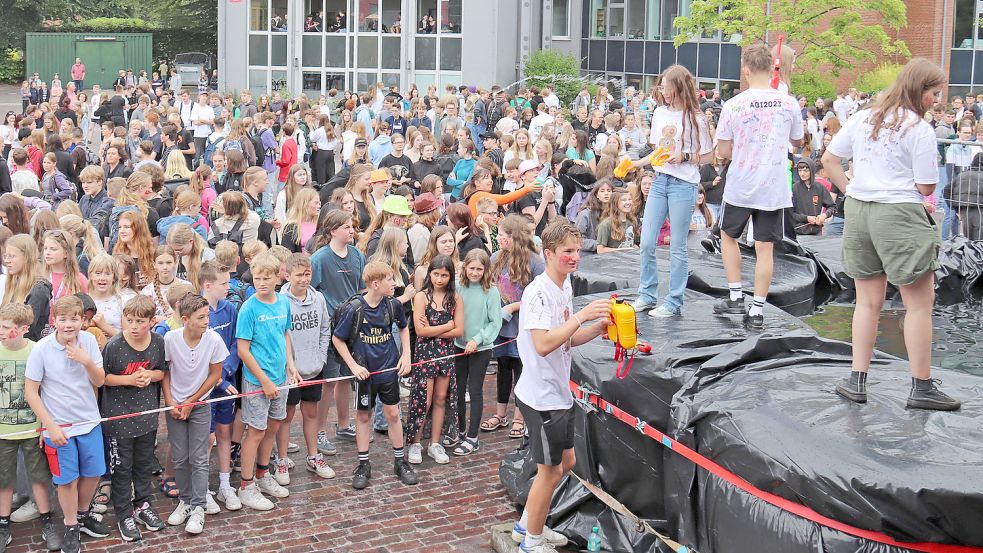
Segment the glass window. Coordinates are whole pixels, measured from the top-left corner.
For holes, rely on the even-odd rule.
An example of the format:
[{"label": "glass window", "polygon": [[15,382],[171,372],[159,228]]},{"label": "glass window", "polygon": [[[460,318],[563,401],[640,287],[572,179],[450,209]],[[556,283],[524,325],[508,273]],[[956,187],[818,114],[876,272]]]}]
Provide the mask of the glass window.
[{"label": "glass window", "polygon": [[440,49],[440,70],[461,71],[462,46],[462,41],[458,38],[441,38]]},{"label": "glass window", "polygon": [[417,15],[418,19],[416,23],[416,33],[419,35],[428,35],[436,33],[436,28],[438,15],[437,10],[437,0],[417,0]]},{"label": "glass window", "polygon": [[345,58],[345,37],[335,36],[326,36],[324,40],[325,50],[325,61],[324,65],[328,67],[346,67]]},{"label": "glass window", "polygon": [[270,66],[287,66],[287,37],[283,35],[272,37],[272,49]]},{"label": "glass window", "polygon": [[268,65],[268,47],[269,37],[266,35],[249,35],[249,65],[262,66]]},{"label": "glass window", "polygon": [[371,73],[359,72],[357,75],[356,91],[367,91],[370,86],[374,86],[379,81],[377,73]]},{"label": "glass window", "polygon": [[[646,0],[648,4],[646,15],[646,37],[650,40],[659,40],[661,37],[661,29],[660,24],[661,16],[662,0]],[[638,0],[632,0],[637,2]]]},{"label": "glass window", "polygon": [[440,27],[442,33],[462,33],[462,0],[441,0]]},{"label": "glass window", "polygon": [[422,70],[436,70],[436,38],[424,38],[418,37],[415,44],[416,50],[416,64],[415,69]]},{"label": "glass window", "polygon": [[674,19],[679,15],[678,7],[678,0],[662,0],[661,23],[661,39],[670,39],[675,35],[673,24]]},{"label": "glass window", "polygon": [[741,84],[740,81],[720,81],[720,88],[721,96],[722,100],[727,100],[739,93]]},{"label": "glass window", "polygon": [[400,7],[400,0],[386,0],[383,4],[381,25],[383,33],[399,33],[402,26]]},{"label": "glass window", "polygon": [[269,88],[268,75],[268,70],[250,70],[249,73],[248,88],[256,95],[257,101],[259,95],[266,94]]},{"label": "glass window", "polygon": [[400,45],[401,39],[397,36],[384,36],[382,39],[382,63],[381,65],[383,69],[400,69]]},{"label": "glass window", "polygon": [[305,10],[304,33],[320,33],[324,31],[325,12],[323,2],[323,0],[305,0]]},{"label": "glass window", "polygon": [[269,30],[269,9],[268,0],[252,0],[250,4],[250,30],[266,31]]},{"label": "glass window", "polygon": [[349,17],[347,12],[348,0],[326,0],[325,5],[325,17],[324,30],[329,33],[344,32],[350,31],[351,18]]},{"label": "glass window", "polygon": [[270,79],[270,90],[274,92],[280,91],[283,96],[289,96],[289,91],[287,87],[287,78],[286,71],[271,71]]},{"label": "glass window", "polygon": [[415,72],[414,76],[415,80],[415,84],[420,91],[426,91],[428,87],[435,84],[436,82],[435,74],[431,73]]},{"label": "glass window", "polygon": [[591,36],[596,37],[605,37],[607,26],[607,0],[591,0],[590,20]]},{"label": "glass window", "polygon": [[389,88],[394,86],[399,87],[400,81],[400,77],[399,73],[382,73],[382,82],[385,87]]},{"label": "glass window", "polygon": [[358,32],[375,32],[379,31],[380,0],[357,0],[358,6]]},{"label": "glass window", "polygon": [[379,37],[371,36],[359,36],[358,41],[357,63],[356,67],[368,69],[378,67],[379,62],[378,49]]},{"label": "glass window", "polygon": [[272,4],[270,16],[270,29],[274,32],[286,32],[288,24],[288,13],[287,0],[272,0]]},{"label": "glass window", "polygon": [[645,38],[645,0],[627,0],[627,38],[640,40]]},{"label": "glass window", "polygon": [[551,33],[554,38],[569,38],[569,11],[570,9],[569,0],[553,0],[552,15],[552,29]]},{"label": "glass window", "polygon": [[956,0],[955,5],[955,12],[952,48],[973,48],[973,42],[974,28],[976,23],[975,16],[975,0]]},{"label": "glass window", "polygon": [[324,75],[325,79],[324,88],[327,90],[335,89],[341,91],[346,90],[345,75],[344,73],[327,73]]},{"label": "glass window", "polygon": [[315,95],[320,94],[322,89],[321,84],[321,72],[304,72],[302,77],[303,79],[303,83],[302,88],[305,93],[314,93]]},{"label": "glass window", "polygon": [[321,44],[321,35],[307,35],[302,37],[302,65],[309,67],[319,67],[322,65],[321,60],[322,51]]},{"label": "glass window", "polygon": [[608,37],[613,38],[620,37],[624,37],[625,27],[625,9],[623,3],[612,3],[609,8],[608,12],[609,26]]}]

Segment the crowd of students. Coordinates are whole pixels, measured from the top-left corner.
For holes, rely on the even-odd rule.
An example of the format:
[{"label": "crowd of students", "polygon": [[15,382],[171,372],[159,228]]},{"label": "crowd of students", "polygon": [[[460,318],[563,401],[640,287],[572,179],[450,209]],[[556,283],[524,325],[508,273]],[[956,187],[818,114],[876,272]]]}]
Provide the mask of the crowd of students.
[{"label": "crowd of students", "polygon": [[[29,99],[22,114],[9,113],[0,128],[5,163],[0,164],[0,241],[4,270],[0,278],[0,362],[11,394],[0,394],[1,434],[29,431],[0,440],[0,545],[10,541],[13,489],[29,494],[49,550],[78,551],[81,533],[102,538],[112,532],[100,517],[112,505],[120,537],[129,542],[170,525],[200,534],[207,514],[243,508],[269,510],[290,493],[291,452],[302,451],[305,469],[324,479],[336,477],[326,458],[338,453],[338,440],[352,442],[358,455],[351,486],[365,489],[373,477],[368,455],[374,432],[389,435],[395,478],[412,486],[425,455],[438,465],[481,450],[480,433],[506,429],[511,439],[530,435],[540,474],[514,535],[524,551],[546,551],[566,538],[542,526],[552,487],[573,464],[569,391],[570,347],[600,335],[609,312],[604,301],[573,314],[568,278],[582,254],[639,248],[643,275],[635,308],[667,322],[682,315],[690,234],[719,229],[730,293],[714,311],[742,316],[749,328],[763,328],[773,243],[790,234],[822,232],[844,212],[847,169],[879,193],[857,192],[854,210],[867,206],[887,227],[900,216],[919,237],[916,251],[883,251],[877,228],[858,238],[856,221],[845,219],[845,239],[857,242],[846,268],[858,281],[859,347],[852,377],[836,389],[847,399],[864,401],[878,287],[885,276],[900,285],[907,304],[925,306],[932,240],[925,223],[915,229],[912,213],[877,208],[898,198],[924,204],[931,180],[920,171],[911,178],[911,151],[894,149],[895,176],[873,175],[867,165],[894,145],[856,134],[866,116],[886,104],[922,117],[932,105],[911,105],[909,90],[934,91],[936,75],[918,61],[870,112],[844,96],[821,118],[788,93],[794,54],[757,45],[744,48],[741,66],[750,88],[721,106],[718,94],[702,97],[688,69],[671,66],[648,95],[581,91],[568,114],[550,87],[518,90],[458,88],[401,93],[379,86],[358,96],[333,92],[318,99],[199,93],[142,82],[116,84],[111,96],[74,90],[56,112]],[[912,338],[914,384],[908,406],[933,409],[959,408],[930,380],[924,349],[923,338]],[[737,242],[746,229],[758,252],[753,302],[745,309]],[[168,439],[157,444],[157,415],[73,424],[153,409],[164,400]],[[670,245],[670,282],[660,303],[656,247]],[[163,492],[178,503],[163,521],[150,501],[156,472]],[[482,385],[494,371],[497,403],[486,418]],[[54,482],[66,530],[56,530],[47,493]],[[786,57],[778,89],[770,87],[773,56]],[[834,134],[811,153],[809,135],[812,130]],[[299,408],[304,443],[288,441]],[[246,397],[192,407],[182,403],[242,394]],[[218,489],[208,490],[211,464],[217,464]],[[651,152],[661,147],[668,159],[652,166]],[[44,452],[35,446],[37,427],[44,426]],[[16,477],[18,451],[25,473]]]}]

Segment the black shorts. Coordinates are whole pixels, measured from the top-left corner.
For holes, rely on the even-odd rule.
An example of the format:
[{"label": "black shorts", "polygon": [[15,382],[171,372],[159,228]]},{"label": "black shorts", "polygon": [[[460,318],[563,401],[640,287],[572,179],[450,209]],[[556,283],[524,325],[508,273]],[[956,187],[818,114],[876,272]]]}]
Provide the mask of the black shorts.
[{"label": "black shorts", "polygon": [[753,240],[763,242],[780,242],[784,235],[784,209],[769,211],[755,209],[736,206],[723,202],[720,229],[730,237],[737,239],[743,234],[749,220],[753,220]]},{"label": "black shorts", "polygon": [[[320,402],[322,395],[322,391],[323,385],[319,384],[303,386],[289,389],[287,399],[287,406],[293,406],[298,405],[301,401],[306,402]],[[319,374],[309,379],[305,379],[304,382],[322,379],[322,375]]]},{"label": "black shorts", "polygon": [[530,449],[533,460],[538,464],[557,466],[561,464],[563,451],[574,448],[574,407],[562,410],[538,411],[526,405],[517,399],[516,403],[524,419],[529,437]]},{"label": "black shorts", "polygon": [[398,405],[400,400],[398,379],[393,379],[389,381],[377,382],[373,382],[371,378],[364,380],[355,380],[355,389],[356,409],[360,411],[370,410],[374,409],[377,395],[382,404],[387,406]]}]

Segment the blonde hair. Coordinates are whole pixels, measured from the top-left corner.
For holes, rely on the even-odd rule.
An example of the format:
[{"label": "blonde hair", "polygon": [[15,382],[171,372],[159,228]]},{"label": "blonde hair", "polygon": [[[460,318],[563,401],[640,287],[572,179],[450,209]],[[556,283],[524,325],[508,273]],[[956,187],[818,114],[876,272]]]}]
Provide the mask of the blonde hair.
[{"label": "blonde hair", "polygon": [[112,281],[110,287],[110,294],[115,296],[119,293],[120,275],[120,268],[117,259],[105,253],[100,253],[90,259],[88,270],[89,275],[96,273],[109,273],[112,277]]},{"label": "blonde hair", "polygon": [[82,214],[80,207],[76,202],[69,199],[65,199],[59,204],[55,211],[56,215],[60,218],[66,215],[74,215],[81,216]]},{"label": "blonde hair", "polygon": [[529,260],[531,255],[538,255],[539,252],[533,241],[533,233],[529,227],[530,221],[526,216],[514,214],[506,217],[499,225],[499,234],[507,234],[511,239],[509,248],[501,248],[492,267],[492,271],[496,280],[504,271],[508,272],[509,279],[523,287],[527,286],[533,278]]},{"label": "blonde hair", "polygon": [[261,240],[251,240],[244,243],[242,249],[243,256],[244,256],[252,260],[268,251],[270,249]]},{"label": "blonde hair", "polygon": [[[189,188],[186,188],[177,194],[174,200],[174,211],[180,213],[185,211],[195,205],[201,205],[201,194]],[[192,218],[196,219],[200,213],[196,213]]]},{"label": "blonde hair", "polygon": [[[50,240],[56,243],[65,253],[63,284],[67,294],[73,294],[83,292],[79,267],[75,252],[74,242],[66,231],[58,229],[45,232],[44,237],[45,242]],[[46,272],[51,273],[50,268],[45,265]]]},{"label": "blonde hair", "polygon": [[384,229],[379,241],[376,252],[372,255],[369,261],[377,261],[385,264],[392,269],[397,286],[405,286],[403,274],[407,270],[398,251],[401,241],[408,240],[405,229],[394,227],[388,227]]},{"label": "blonde hair", "polygon": [[268,252],[264,252],[253,259],[250,265],[250,269],[253,276],[271,275],[275,276],[279,275],[281,263],[281,261]]},{"label": "blonde hair", "polygon": [[393,269],[387,264],[377,261],[370,261],[365,266],[362,273],[363,282],[367,285],[384,279],[389,276],[393,275]]},{"label": "blonde hair", "polygon": [[233,242],[228,240],[222,240],[215,245],[214,251],[216,259],[222,267],[226,268],[231,271],[235,271],[237,267],[239,259],[239,246]]},{"label": "blonde hair", "polygon": [[166,178],[172,178],[176,177],[186,179],[190,179],[193,173],[188,169],[184,155],[180,151],[175,149],[170,152],[165,161],[164,173]]},{"label": "blonde hair", "polygon": [[97,231],[90,222],[78,215],[70,214],[61,217],[60,222],[62,229],[68,232],[82,242],[82,253],[90,260],[103,252],[102,243]]},{"label": "blonde hair", "polygon": [[31,289],[37,282],[46,280],[38,262],[39,257],[37,244],[33,238],[25,234],[18,234],[8,239],[5,245],[5,249],[16,248],[24,258],[24,268],[17,274],[8,274],[8,278],[1,304],[6,305],[12,303],[24,303]]},{"label": "blonde hair", "polygon": [[148,173],[141,171],[135,171],[127,178],[126,182],[119,194],[115,204],[117,206],[125,206],[132,205],[138,207],[143,217],[146,218],[149,212],[145,199],[140,195],[139,190],[144,186],[148,184],[152,185],[152,181],[151,177]]},{"label": "blonde hair", "polygon": [[203,253],[207,246],[203,238],[191,228],[191,226],[185,223],[177,223],[170,228],[165,239],[167,244],[172,247],[179,245],[192,244],[191,252],[187,254],[188,262],[185,266],[187,273],[187,279],[196,289],[200,289],[199,277],[202,263]]},{"label": "blonde hair", "polygon": [[295,223],[298,227],[297,232],[298,240],[300,236],[300,225],[304,222],[316,222],[318,216],[315,216],[314,221],[308,220],[308,209],[311,203],[319,199],[318,193],[312,188],[301,188],[295,195],[292,201],[289,202],[290,207],[287,216],[287,224]]}]

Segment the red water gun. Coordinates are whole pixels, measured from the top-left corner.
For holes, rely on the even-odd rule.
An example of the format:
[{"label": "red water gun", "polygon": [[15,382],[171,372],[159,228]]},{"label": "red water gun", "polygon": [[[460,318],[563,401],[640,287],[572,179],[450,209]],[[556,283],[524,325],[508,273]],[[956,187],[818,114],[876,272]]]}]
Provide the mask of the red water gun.
[{"label": "red water gun", "polygon": [[771,88],[778,90],[780,79],[781,56],[784,38],[784,35],[779,35],[777,46],[777,53],[774,59],[774,65],[773,74],[771,82]]}]

